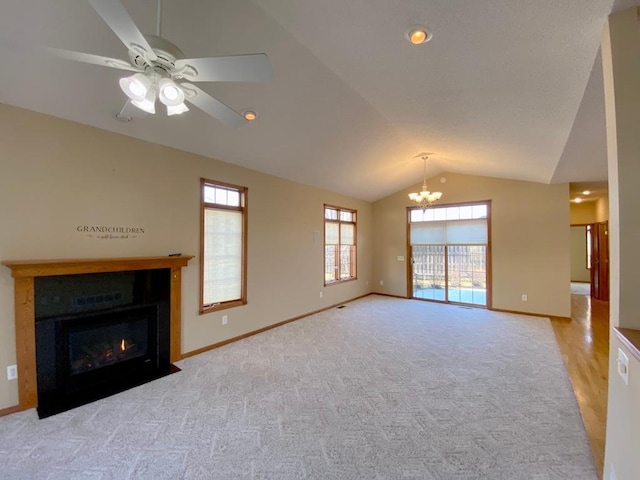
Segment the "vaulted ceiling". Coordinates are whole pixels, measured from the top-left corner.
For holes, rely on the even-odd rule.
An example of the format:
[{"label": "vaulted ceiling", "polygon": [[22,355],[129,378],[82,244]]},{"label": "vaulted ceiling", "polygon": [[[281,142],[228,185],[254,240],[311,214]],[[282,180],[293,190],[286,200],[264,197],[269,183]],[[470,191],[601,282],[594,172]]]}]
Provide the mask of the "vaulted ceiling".
[{"label": "vaulted ceiling", "polygon": [[[420,183],[423,163],[414,156],[429,151],[428,176],[447,171],[548,183],[605,181],[607,176],[600,37],[608,13],[637,4],[638,0],[540,0],[533,2],[502,0],[164,0],[162,36],[179,46],[188,58],[266,52],[275,75],[269,83],[200,83],[200,87],[238,112],[248,109],[258,111],[258,119],[237,129],[228,128],[195,108],[180,116],[168,117],[163,113],[123,123],[114,118],[126,99],[118,85],[122,71],[52,58],[32,48],[46,46],[127,59],[127,50],[87,1],[80,0],[13,0],[3,3],[0,19],[0,102],[14,105],[195,153],[371,201]],[[143,34],[156,32],[157,0],[125,0],[121,1]],[[414,47],[405,38],[408,27],[417,24],[427,25],[434,33],[431,42]]]}]

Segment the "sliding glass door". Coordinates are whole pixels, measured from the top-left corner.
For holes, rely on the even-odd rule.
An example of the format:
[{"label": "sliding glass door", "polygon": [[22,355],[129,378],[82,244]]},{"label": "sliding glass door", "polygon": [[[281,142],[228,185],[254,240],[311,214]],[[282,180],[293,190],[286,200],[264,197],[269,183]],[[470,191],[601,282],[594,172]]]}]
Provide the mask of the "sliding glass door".
[{"label": "sliding glass door", "polygon": [[447,300],[451,302],[464,303],[476,305],[486,306],[487,273],[486,264],[486,245],[453,245],[447,247],[447,290],[448,296]]},{"label": "sliding glass door", "polygon": [[413,297],[433,300],[446,301],[446,287],[445,246],[441,245],[413,245],[411,255],[413,267]]},{"label": "sliding glass door", "polygon": [[489,208],[488,202],[452,206],[434,207],[425,210],[417,209],[409,209],[409,243],[410,273],[409,278],[411,297],[420,299],[467,304],[481,306],[488,306],[488,261],[489,255],[488,232]]}]

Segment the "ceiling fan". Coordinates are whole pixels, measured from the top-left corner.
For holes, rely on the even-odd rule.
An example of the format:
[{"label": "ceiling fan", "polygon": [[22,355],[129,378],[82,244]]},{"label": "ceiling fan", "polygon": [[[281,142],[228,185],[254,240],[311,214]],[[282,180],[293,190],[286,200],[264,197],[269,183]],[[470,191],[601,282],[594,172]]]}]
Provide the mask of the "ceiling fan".
[{"label": "ceiling fan", "polygon": [[189,111],[185,101],[191,104],[230,127],[236,127],[246,123],[247,119],[190,82],[218,82],[267,81],[272,77],[270,62],[266,54],[255,54],[200,58],[186,58],[179,48],[161,36],[162,10],[162,0],[158,0],[157,35],[143,35],[137,27],[119,0],[87,0],[128,49],[129,61],[78,52],[47,47],[46,51],[60,58],[109,67],[135,73],[120,79],[120,87],[129,98],[117,117],[126,121],[134,117],[155,113],[156,99],[165,105],[169,116]]}]

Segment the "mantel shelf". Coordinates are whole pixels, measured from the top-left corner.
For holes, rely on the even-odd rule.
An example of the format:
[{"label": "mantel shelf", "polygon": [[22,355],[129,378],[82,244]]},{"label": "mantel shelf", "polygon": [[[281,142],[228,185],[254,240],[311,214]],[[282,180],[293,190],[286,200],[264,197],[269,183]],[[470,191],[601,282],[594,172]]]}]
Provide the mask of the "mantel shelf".
[{"label": "mantel shelf", "polygon": [[5,261],[1,263],[11,269],[13,278],[19,278],[75,274],[143,270],[165,268],[176,268],[185,267],[192,256],[178,255],[180,256],[162,256],[118,258],[72,259],[9,261]]}]

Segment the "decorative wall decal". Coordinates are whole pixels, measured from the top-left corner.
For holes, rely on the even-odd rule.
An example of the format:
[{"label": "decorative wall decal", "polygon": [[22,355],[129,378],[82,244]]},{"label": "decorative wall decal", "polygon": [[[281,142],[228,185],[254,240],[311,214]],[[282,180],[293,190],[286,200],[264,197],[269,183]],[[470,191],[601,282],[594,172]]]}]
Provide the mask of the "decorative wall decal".
[{"label": "decorative wall decal", "polygon": [[78,225],[76,228],[77,232],[83,233],[88,237],[103,240],[120,240],[133,239],[145,233],[144,227],[129,227],[117,226],[85,225]]}]

